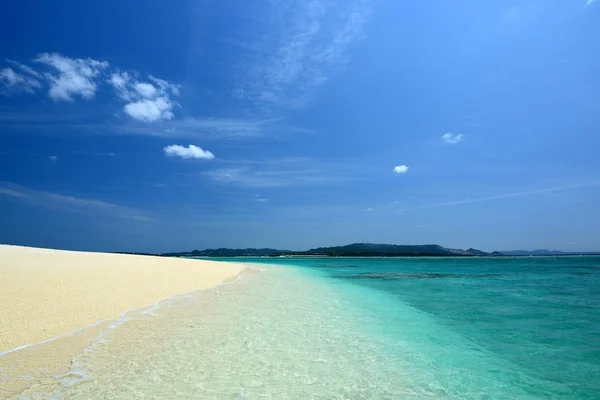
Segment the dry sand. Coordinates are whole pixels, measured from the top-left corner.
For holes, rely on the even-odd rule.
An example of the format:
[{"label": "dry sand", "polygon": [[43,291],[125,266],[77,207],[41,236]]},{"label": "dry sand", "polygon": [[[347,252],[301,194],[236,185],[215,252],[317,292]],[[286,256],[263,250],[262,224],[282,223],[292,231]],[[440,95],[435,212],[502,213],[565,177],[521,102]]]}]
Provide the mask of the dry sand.
[{"label": "dry sand", "polygon": [[245,268],[240,264],[158,257],[66,251],[0,245],[0,353],[25,345],[36,343],[65,334],[100,321],[117,319],[124,311],[149,306],[164,298],[197,290],[213,287],[235,276]]}]

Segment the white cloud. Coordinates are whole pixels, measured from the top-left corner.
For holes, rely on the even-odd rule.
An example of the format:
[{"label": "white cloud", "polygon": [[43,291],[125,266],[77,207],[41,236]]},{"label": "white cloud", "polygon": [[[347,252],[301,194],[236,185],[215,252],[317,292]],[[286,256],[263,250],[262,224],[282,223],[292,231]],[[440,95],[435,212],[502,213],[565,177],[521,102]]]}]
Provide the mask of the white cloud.
[{"label": "white cloud", "polygon": [[34,77],[27,75],[20,74],[11,68],[5,68],[0,71],[0,83],[3,86],[5,94],[26,92],[27,93],[33,93],[37,89],[41,87],[41,83]]},{"label": "white cloud", "polygon": [[56,156],[52,155],[48,157],[49,160],[53,162],[55,162],[59,160],[60,159]]},{"label": "white cloud", "polygon": [[393,170],[396,174],[403,174],[407,172],[409,168],[408,166],[404,165],[398,165],[400,166],[395,166]]},{"label": "white cloud", "polygon": [[457,134],[455,135],[451,133],[447,133],[443,135],[442,135],[440,139],[447,143],[452,144],[456,144],[460,142],[464,139],[464,135],[462,134]]},{"label": "white cloud", "polygon": [[76,95],[84,99],[90,99],[94,97],[97,89],[97,85],[95,80],[101,72],[109,66],[108,62],[94,60],[89,58],[85,59],[74,59],[55,53],[41,53],[35,61],[54,68],[54,73],[47,73],[45,75],[50,84],[49,96],[56,101],[73,101]]},{"label": "white cloud", "polygon": [[135,85],[135,89],[142,97],[149,98],[153,98],[157,95],[157,91],[155,87],[151,84],[147,83],[136,83]]},{"label": "white cloud", "polygon": [[210,151],[204,150],[199,147],[194,145],[190,145],[186,147],[179,145],[170,145],[163,149],[166,155],[171,157],[175,156],[187,159],[193,158],[194,159],[204,159],[209,160],[215,158],[215,157]]},{"label": "white cloud", "polygon": [[124,106],[124,112],[134,119],[144,122],[152,122],[160,120],[169,120],[173,118],[173,113],[171,110],[173,106],[168,97],[161,97],[153,99],[145,99],[129,103]]},{"label": "white cloud", "polygon": [[174,118],[173,110],[178,104],[172,100],[172,96],[178,96],[180,92],[180,87],[167,81],[150,75],[147,82],[138,79],[138,74],[134,71],[113,71],[108,78],[100,80],[103,73],[109,66],[108,62],[95,60],[90,58],[80,59],[70,58],[57,53],[43,53],[38,55],[34,61],[50,68],[47,73],[41,73],[28,66],[12,60],[5,60],[14,67],[0,70],[0,93],[5,94],[21,92],[33,93],[37,89],[42,87],[42,82],[47,82],[49,86],[49,96],[56,101],[72,101],[79,97],[85,99],[92,99],[97,92],[99,83],[106,81],[114,90],[118,98],[125,102],[123,109],[124,113],[135,120],[146,123],[170,120]]},{"label": "white cloud", "polygon": [[595,2],[595,0],[587,0],[586,6],[588,6]]},{"label": "white cloud", "polygon": [[107,81],[114,89],[118,97],[122,100],[128,102],[123,109],[125,113],[135,120],[148,123],[167,120],[171,120],[174,116],[172,109],[177,104],[172,101],[170,95],[179,95],[179,87],[168,82],[151,76],[147,78],[156,84],[139,81],[126,72],[114,72]]},{"label": "white cloud", "polygon": [[372,208],[369,207],[364,210],[368,212],[373,211],[373,209],[374,208]]}]

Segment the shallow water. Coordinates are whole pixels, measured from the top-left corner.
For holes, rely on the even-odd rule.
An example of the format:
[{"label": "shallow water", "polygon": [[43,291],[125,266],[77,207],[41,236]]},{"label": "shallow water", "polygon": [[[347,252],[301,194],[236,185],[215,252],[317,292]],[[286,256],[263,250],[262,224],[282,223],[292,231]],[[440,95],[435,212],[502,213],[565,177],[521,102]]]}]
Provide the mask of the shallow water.
[{"label": "shallow water", "polygon": [[73,359],[70,372],[54,375],[21,391],[22,398],[100,399],[165,398],[240,399],[400,399],[444,398],[453,399],[600,399],[600,258],[585,258],[536,259],[256,259],[266,271],[259,274],[247,273],[235,283],[173,299],[129,318],[127,322],[113,326]]}]

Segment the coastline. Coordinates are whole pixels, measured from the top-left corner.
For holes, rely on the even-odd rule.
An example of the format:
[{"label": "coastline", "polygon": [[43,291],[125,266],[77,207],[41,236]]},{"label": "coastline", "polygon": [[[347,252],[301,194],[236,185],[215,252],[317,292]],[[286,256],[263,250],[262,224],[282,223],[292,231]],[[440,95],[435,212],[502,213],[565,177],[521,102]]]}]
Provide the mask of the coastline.
[{"label": "coastline", "polygon": [[[353,261],[282,259],[238,260],[245,268],[236,278],[207,289],[171,297],[156,304],[125,312],[117,319],[0,357],[0,399],[16,398],[95,399],[118,398],[171,398],[173,393],[186,398],[377,398],[481,398],[481,392],[498,399],[581,398],[572,389],[575,385],[589,395],[599,386],[588,379],[597,364],[578,355],[577,348],[594,348],[597,316],[592,304],[563,330],[548,329],[538,321],[565,321],[573,312],[567,297],[562,308],[540,303],[538,294],[559,286],[594,290],[594,259],[585,265],[576,260],[506,260],[502,263],[482,263],[471,258],[445,264],[428,259],[357,259]],[[373,272],[399,274],[399,279],[373,279]],[[554,366],[557,361],[568,375],[557,375]],[[553,361],[554,351],[566,354]],[[440,267],[449,270],[439,280]],[[531,340],[533,332],[545,339]],[[575,268],[565,276],[565,267]],[[488,314],[476,314],[483,307]],[[475,319],[476,325],[464,319]]]},{"label": "coastline", "polygon": [[201,260],[195,260],[118,254],[78,252],[0,245],[0,313],[3,317],[3,323],[0,327],[0,355],[60,337],[108,321],[117,320],[125,312],[151,306],[164,299],[194,291],[211,288],[237,276],[246,267],[240,264]]}]

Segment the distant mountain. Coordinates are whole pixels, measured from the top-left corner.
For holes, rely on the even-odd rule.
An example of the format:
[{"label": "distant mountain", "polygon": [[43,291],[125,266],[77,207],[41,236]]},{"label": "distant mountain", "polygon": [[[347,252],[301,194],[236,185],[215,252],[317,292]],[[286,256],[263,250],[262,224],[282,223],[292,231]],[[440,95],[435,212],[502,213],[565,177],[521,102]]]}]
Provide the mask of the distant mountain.
[{"label": "distant mountain", "polygon": [[414,257],[425,256],[441,257],[472,256],[490,256],[492,254],[471,248],[466,250],[445,248],[438,245],[398,245],[363,243],[356,243],[344,246],[323,247],[307,250],[309,251],[293,251],[272,249],[268,248],[260,249],[229,249],[225,248],[201,250],[195,250],[191,252],[175,253],[167,253],[162,256],[197,257],[266,257],[291,256],[318,256],[341,257],[363,257],[374,256],[379,257],[402,256],[410,256]]},{"label": "distant mountain", "polygon": [[445,248],[438,245],[397,245],[364,243],[355,243],[346,246],[324,247],[309,250],[305,253],[312,255],[343,256],[463,256],[488,255],[488,253],[473,249],[466,250]]}]

